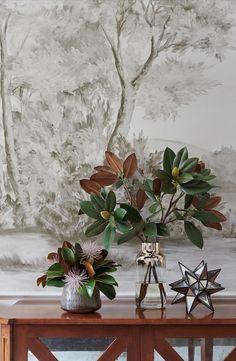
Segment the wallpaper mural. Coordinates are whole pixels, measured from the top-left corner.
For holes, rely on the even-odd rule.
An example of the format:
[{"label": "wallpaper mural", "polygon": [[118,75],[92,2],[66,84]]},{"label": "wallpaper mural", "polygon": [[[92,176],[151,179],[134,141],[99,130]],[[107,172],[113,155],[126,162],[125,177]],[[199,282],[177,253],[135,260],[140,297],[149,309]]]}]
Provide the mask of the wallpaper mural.
[{"label": "wallpaper mural", "polygon": [[[45,267],[45,256],[63,240],[83,239],[84,218],[78,215],[80,196],[86,196],[80,187],[79,180],[89,175],[94,165],[102,163],[105,149],[115,150],[122,158],[135,148],[140,163],[148,174],[152,166],[160,162],[163,149],[168,145],[176,149],[186,145],[214,168],[225,202],[225,210],[229,220],[220,236],[211,232],[204,252],[196,250],[182,239],[178,229],[179,239],[166,241],[164,246],[167,256],[170,275],[174,273],[179,259],[190,265],[205,257],[211,266],[224,266],[226,292],[236,293],[236,284],[230,286],[229,274],[235,272],[236,232],[236,147],[235,134],[236,53],[235,2],[231,0],[54,0],[0,0],[0,54],[1,58],[0,77],[0,243],[1,247],[0,266],[1,295],[40,294],[56,294],[54,289],[41,290],[36,288],[35,280]],[[138,246],[131,244],[120,248],[114,247],[112,253],[123,265],[124,270],[130,269],[124,281],[120,273],[121,293],[129,292],[128,282],[133,279],[132,262]]]}]

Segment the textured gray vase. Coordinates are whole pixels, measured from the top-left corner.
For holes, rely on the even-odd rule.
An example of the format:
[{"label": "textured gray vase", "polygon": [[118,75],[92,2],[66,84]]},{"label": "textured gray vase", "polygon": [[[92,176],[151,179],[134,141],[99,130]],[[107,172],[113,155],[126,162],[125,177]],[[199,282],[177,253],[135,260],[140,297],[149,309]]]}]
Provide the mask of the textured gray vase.
[{"label": "textured gray vase", "polygon": [[61,300],[61,308],[66,311],[76,313],[86,313],[93,312],[101,308],[101,302],[100,293],[97,287],[95,287],[93,295],[91,298],[84,297],[67,285],[65,285],[63,289]]}]

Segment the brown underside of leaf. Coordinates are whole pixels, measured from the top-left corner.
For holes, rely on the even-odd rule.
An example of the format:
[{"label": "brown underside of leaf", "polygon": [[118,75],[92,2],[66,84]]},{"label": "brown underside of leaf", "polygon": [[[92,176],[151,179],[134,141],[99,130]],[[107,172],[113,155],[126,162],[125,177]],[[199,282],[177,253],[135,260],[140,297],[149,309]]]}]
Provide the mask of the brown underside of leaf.
[{"label": "brown underside of leaf", "polygon": [[225,222],[227,220],[225,216],[220,212],[216,210],[211,210],[211,213],[215,214],[219,219],[219,222]]},{"label": "brown underside of leaf", "polygon": [[64,241],[63,244],[62,248],[63,247],[64,248],[68,248],[72,249],[73,247],[73,246],[70,242],[66,241]]},{"label": "brown underside of leaf", "polygon": [[222,226],[221,224],[216,222],[214,223],[204,223],[206,222],[203,223],[206,227],[211,228],[218,230],[222,230]]},{"label": "brown underside of leaf", "polygon": [[155,178],[153,181],[153,192],[154,194],[159,196],[161,192],[161,183],[162,183],[160,179],[159,178]]},{"label": "brown underside of leaf", "polygon": [[41,283],[43,288],[44,286],[45,288],[47,277],[47,276],[45,275],[42,276],[37,279],[37,285],[38,287]]},{"label": "brown underside of leaf", "polygon": [[206,210],[210,210],[216,207],[221,201],[221,197],[220,196],[217,196],[213,197],[206,201],[205,206],[204,204],[204,209]]},{"label": "brown underside of leaf", "polygon": [[69,272],[71,268],[69,264],[64,260],[62,259],[60,263],[63,267],[64,269],[64,273],[67,274],[69,273],[67,272]]},{"label": "brown underside of leaf", "polygon": [[138,209],[141,210],[143,207],[144,206],[145,202],[147,199],[148,198],[144,190],[140,189],[139,189],[136,195],[136,204]]},{"label": "brown underside of leaf", "polygon": [[52,252],[48,254],[47,258],[48,260],[52,260],[57,259],[58,255],[56,252]]},{"label": "brown underside of leaf", "polygon": [[121,159],[119,158],[113,153],[109,151],[106,151],[105,153],[106,159],[111,168],[115,171],[119,173],[123,172],[123,163]]},{"label": "brown underside of leaf", "polygon": [[98,172],[92,175],[90,179],[93,181],[94,181],[100,185],[101,186],[108,186],[113,184],[116,183],[117,179],[117,178],[116,174],[112,174],[107,172],[101,171]]},{"label": "brown underside of leaf", "polygon": [[84,189],[87,193],[91,193],[100,194],[101,186],[101,185],[94,181],[86,179],[82,179],[81,181],[80,179],[80,184],[83,190]]},{"label": "brown underside of leaf", "polygon": [[118,173],[111,168],[112,167],[106,166],[98,166],[94,167],[95,170],[109,173],[113,174],[117,174]]},{"label": "brown underside of leaf", "polygon": [[133,175],[137,169],[137,159],[135,153],[132,153],[126,158],[123,165],[123,169],[124,177],[127,178],[133,176]]},{"label": "brown underside of leaf", "polygon": [[93,266],[90,262],[86,261],[84,261],[83,264],[85,267],[88,274],[90,278],[94,276],[95,274],[95,272]]}]

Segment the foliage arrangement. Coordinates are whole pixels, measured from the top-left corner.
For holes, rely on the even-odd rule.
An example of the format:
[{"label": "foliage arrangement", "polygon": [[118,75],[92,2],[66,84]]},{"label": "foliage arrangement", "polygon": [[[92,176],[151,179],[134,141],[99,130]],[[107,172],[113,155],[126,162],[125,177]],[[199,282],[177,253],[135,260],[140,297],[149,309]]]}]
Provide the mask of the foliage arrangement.
[{"label": "foliage arrangement", "polygon": [[82,244],[78,243],[72,244],[65,241],[60,249],[59,247],[57,252],[49,253],[47,258],[50,265],[48,269],[43,276],[39,277],[37,281],[37,285],[47,286],[62,287],[67,284],[81,295],[85,297],[92,297],[95,287],[97,287],[104,295],[110,299],[115,299],[116,293],[114,286],[118,286],[118,285],[114,277],[109,274],[116,271],[119,265],[113,261],[106,259],[108,252],[104,249],[93,242],[89,241]]},{"label": "foliage arrangement", "polygon": [[195,224],[199,221],[201,225],[219,230],[223,229],[221,223],[226,220],[225,216],[215,208],[220,204],[222,198],[210,193],[213,186],[209,183],[216,177],[212,173],[198,157],[189,157],[187,147],[182,148],[176,153],[171,149],[167,147],[164,152],[161,169],[156,169],[156,175],[154,179],[146,179],[142,176],[143,172],[139,169],[135,153],[130,154],[124,161],[110,151],[105,152],[106,161],[105,165],[95,167],[96,172],[88,179],[80,180],[81,187],[90,195],[90,200],[84,200],[80,201],[81,212],[87,215],[93,221],[86,229],[85,236],[92,237],[103,233],[103,244],[107,250],[116,238],[118,245],[128,241],[136,235],[144,242],[150,237],[168,236],[170,232],[169,225],[175,222],[182,222],[184,226],[184,231],[191,242],[199,248],[203,248],[203,238],[201,230]]}]

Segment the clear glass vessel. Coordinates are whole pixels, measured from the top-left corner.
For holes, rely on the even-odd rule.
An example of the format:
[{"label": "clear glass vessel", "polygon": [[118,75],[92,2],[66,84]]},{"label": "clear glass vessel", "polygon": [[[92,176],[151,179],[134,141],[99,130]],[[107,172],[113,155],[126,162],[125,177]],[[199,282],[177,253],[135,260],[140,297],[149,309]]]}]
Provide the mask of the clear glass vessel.
[{"label": "clear glass vessel", "polygon": [[151,242],[142,243],[142,249],[141,253],[137,255],[136,260],[136,304],[138,308],[149,309],[160,309],[165,307],[166,301],[166,288],[165,277],[166,265],[165,256],[160,252],[159,247],[159,242],[155,241]]}]

